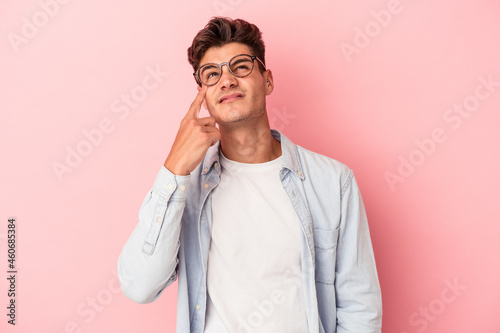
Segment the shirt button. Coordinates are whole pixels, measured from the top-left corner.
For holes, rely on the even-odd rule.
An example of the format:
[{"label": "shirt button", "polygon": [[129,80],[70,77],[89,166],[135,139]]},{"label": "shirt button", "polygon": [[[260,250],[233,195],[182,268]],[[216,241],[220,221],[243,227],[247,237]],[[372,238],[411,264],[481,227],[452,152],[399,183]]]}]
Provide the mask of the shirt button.
[{"label": "shirt button", "polygon": [[158,224],[160,221],[161,223],[161,218],[159,216],[157,219]]},{"label": "shirt button", "polygon": [[196,305],[195,309],[196,307],[196,310],[200,310],[201,306],[200,308],[200,305]]},{"label": "shirt button", "polygon": [[215,162],[214,165],[214,167],[217,167],[218,166],[218,162]]},{"label": "shirt button", "polygon": [[185,191],[185,186],[183,185],[181,185],[180,188],[181,191]]},{"label": "shirt button", "polygon": [[202,171],[206,173],[208,170],[208,168],[206,168]]},{"label": "shirt button", "polygon": [[300,176],[302,176],[302,173],[299,171],[297,171],[297,174]]},{"label": "shirt button", "polygon": [[209,184],[207,183],[205,183],[204,186],[205,189],[209,187]]},{"label": "shirt button", "polygon": [[167,187],[167,189],[172,190],[173,186],[172,184],[168,184]]}]

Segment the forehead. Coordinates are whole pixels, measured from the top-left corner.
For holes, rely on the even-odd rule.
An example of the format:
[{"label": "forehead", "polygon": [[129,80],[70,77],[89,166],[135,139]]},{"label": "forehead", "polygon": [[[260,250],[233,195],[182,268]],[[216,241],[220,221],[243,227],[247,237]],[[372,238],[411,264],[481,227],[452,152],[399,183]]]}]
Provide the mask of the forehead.
[{"label": "forehead", "polygon": [[248,54],[253,55],[251,49],[247,45],[239,43],[233,42],[234,43],[229,43],[221,47],[212,47],[207,50],[204,55],[200,61],[200,65],[208,63],[219,63],[228,61],[233,57],[239,54]]}]

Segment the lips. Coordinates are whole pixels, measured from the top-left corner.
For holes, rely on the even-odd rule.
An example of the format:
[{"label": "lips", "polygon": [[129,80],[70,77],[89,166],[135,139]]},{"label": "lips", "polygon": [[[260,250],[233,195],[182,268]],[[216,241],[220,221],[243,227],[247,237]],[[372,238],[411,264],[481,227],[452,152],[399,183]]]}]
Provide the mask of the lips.
[{"label": "lips", "polygon": [[229,94],[224,96],[219,99],[219,103],[228,103],[241,98],[244,96],[240,93],[232,93],[234,94]]}]

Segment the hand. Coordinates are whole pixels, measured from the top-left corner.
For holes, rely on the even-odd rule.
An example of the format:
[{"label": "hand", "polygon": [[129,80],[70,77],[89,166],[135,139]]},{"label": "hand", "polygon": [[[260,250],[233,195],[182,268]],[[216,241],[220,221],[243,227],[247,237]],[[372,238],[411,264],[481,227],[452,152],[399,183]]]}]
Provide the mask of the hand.
[{"label": "hand", "polygon": [[211,117],[199,118],[199,114],[202,103],[206,95],[207,86],[203,86],[192,103],[187,113],[180,123],[180,127],[168,156],[164,164],[166,168],[176,175],[189,175],[203,159],[209,147],[214,145],[220,138],[220,132],[216,126],[215,118]]}]

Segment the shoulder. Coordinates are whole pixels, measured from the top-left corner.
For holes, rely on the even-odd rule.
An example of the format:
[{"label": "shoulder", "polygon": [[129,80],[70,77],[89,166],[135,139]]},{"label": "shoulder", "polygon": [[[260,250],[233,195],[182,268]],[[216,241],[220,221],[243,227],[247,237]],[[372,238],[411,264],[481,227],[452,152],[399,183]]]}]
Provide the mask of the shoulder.
[{"label": "shoulder", "polygon": [[346,164],[335,159],[310,150],[296,144],[296,147],[302,168],[306,179],[313,183],[328,183],[333,185],[339,191],[341,196],[342,196],[351,185],[354,178],[353,170],[349,168]]},{"label": "shoulder", "polygon": [[312,167],[327,171],[336,173],[340,175],[351,172],[350,171],[349,167],[340,161],[305,148],[295,143],[279,131],[272,130],[274,136],[278,138],[281,141],[283,154],[286,155],[286,159],[293,165],[299,162],[303,168]]},{"label": "shoulder", "polygon": [[304,180],[314,183],[328,183],[332,184],[332,182],[342,189],[342,191],[349,186],[353,178],[353,172],[347,165],[335,159],[313,151],[296,144],[280,132],[275,130],[271,131],[275,137],[279,137],[282,144],[282,148],[283,152],[286,156],[286,163],[290,163],[292,167],[301,169],[304,176]]},{"label": "shoulder", "polygon": [[296,145],[297,150],[301,163],[304,168],[312,168],[318,171],[325,172],[329,174],[334,174],[340,177],[344,177],[349,175],[353,171],[345,164],[335,159],[310,150],[298,145]]}]

